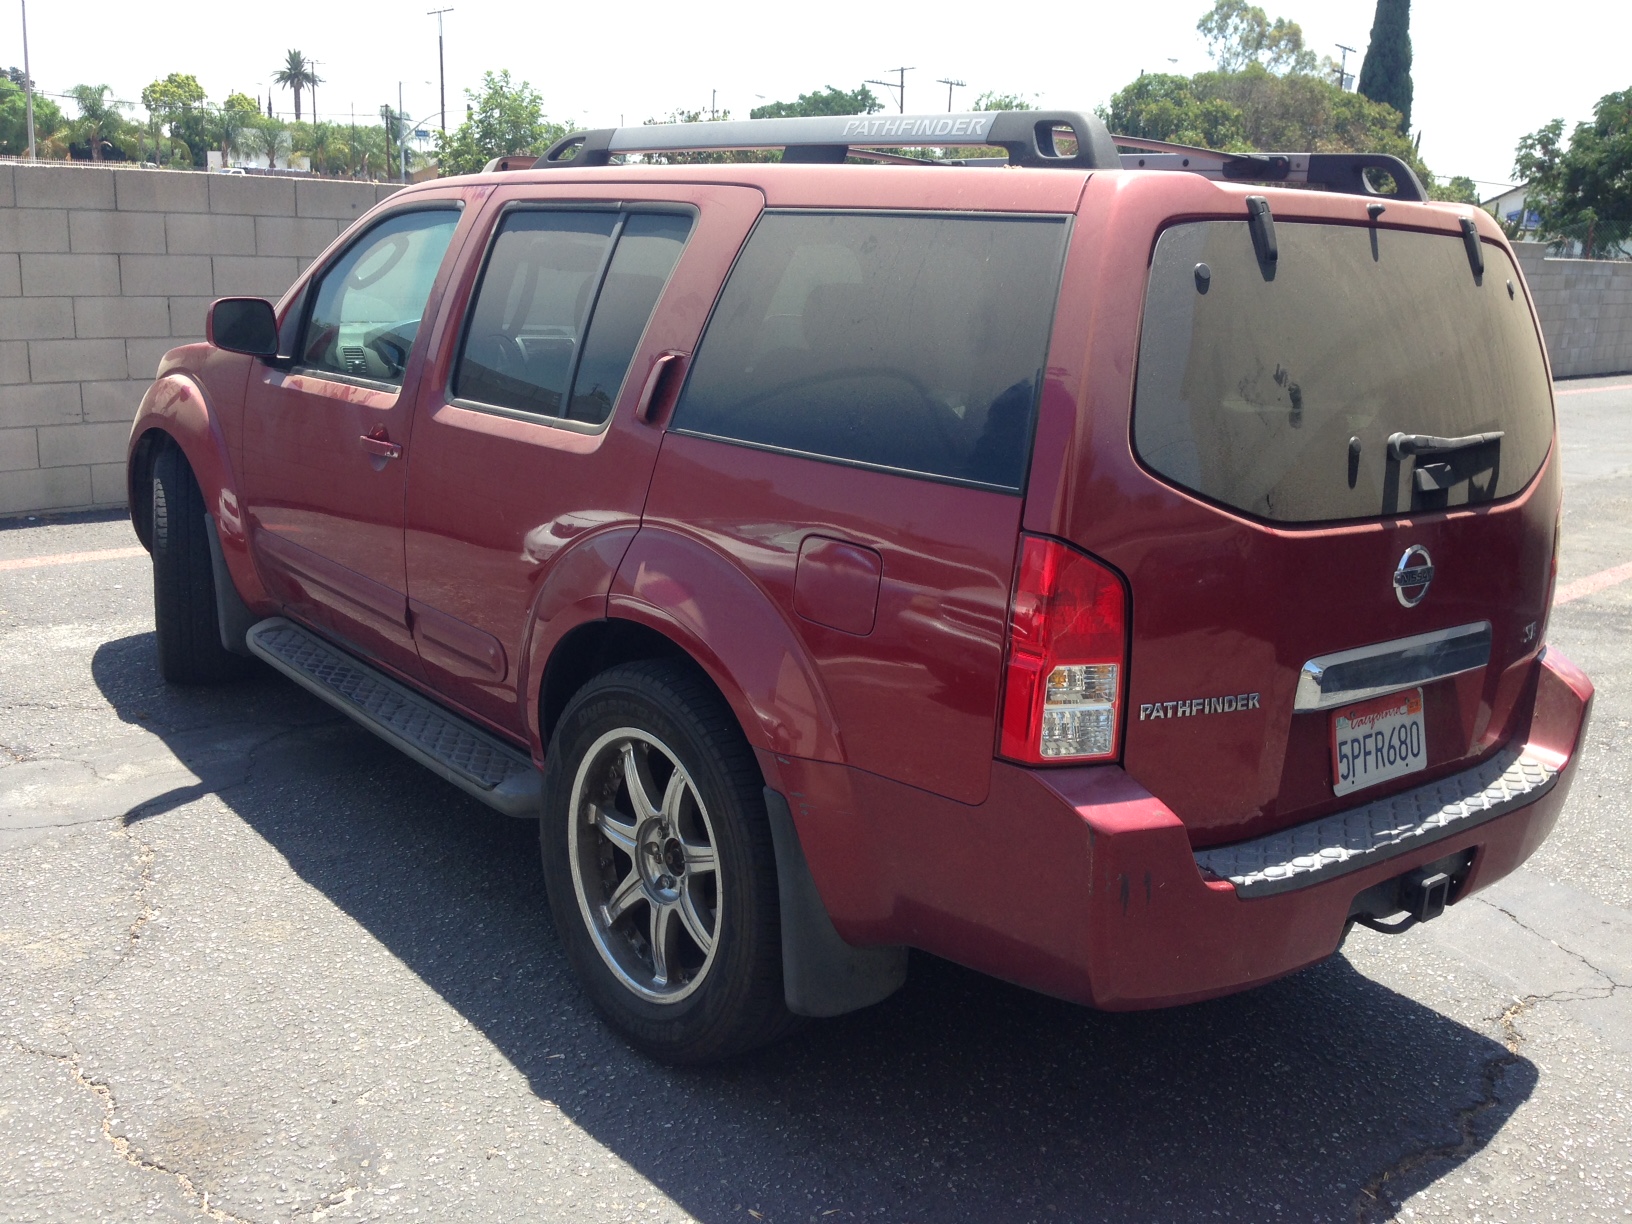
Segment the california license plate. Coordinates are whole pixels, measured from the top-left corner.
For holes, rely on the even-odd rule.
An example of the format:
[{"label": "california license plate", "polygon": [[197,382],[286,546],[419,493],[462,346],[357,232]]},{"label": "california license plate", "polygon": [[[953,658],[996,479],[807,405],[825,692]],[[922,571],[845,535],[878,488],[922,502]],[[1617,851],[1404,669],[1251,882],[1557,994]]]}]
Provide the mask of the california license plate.
[{"label": "california license plate", "polygon": [[1426,760],[1422,691],[1418,688],[1373,699],[1334,711],[1332,723],[1332,750],[1334,794],[1342,795],[1424,769]]}]

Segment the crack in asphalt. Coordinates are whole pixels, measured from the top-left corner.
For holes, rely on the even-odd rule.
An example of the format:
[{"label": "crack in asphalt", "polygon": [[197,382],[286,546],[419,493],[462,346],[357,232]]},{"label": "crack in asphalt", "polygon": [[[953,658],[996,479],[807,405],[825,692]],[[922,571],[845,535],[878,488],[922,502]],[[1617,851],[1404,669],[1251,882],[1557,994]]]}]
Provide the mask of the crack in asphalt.
[{"label": "crack in asphalt", "polygon": [[1494,1021],[1502,1028],[1506,1053],[1486,1060],[1480,1070],[1481,1094],[1472,1104],[1457,1111],[1454,1121],[1459,1136],[1455,1143],[1431,1144],[1406,1154],[1370,1179],[1356,1195],[1352,1207],[1355,1224],[1385,1224],[1397,1220],[1400,1206],[1385,1195],[1386,1184],[1432,1162],[1469,1156],[1483,1146],[1475,1130],[1476,1120],[1498,1104],[1498,1085],[1505,1072],[1519,1061],[1518,1051],[1524,1040],[1515,1021],[1540,1000],[1536,995],[1511,1003]]},{"label": "crack in asphalt", "polygon": [[86,1075],[75,1052],[59,1053],[35,1047],[12,1037],[11,1044],[19,1051],[58,1063],[65,1068],[76,1085],[86,1090],[98,1100],[102,1113],[100,1128],[103,1136],[118,1155],[129,1165],[145,1172],[169,1176],[207,1218],[229,1224],[257,1224],[253,1221],[210,1204],[208,1191],[199,1189],[186,1174],[141,1156],[124,1136],[114,1133],[112,1126],[117,1111],[110,1085]]},{"label": "crack in asphalt", "polygon": [[1387,1184],[1433,1161],[1470,1156],[1483,1145],[1474,1131],[1477,1118],[1498,1104],[1498,1085],[1505,1071],[1519,1061],[1518,1053],[1524,1038],[1518,1027],[1518,1019],[1542,1003],[1569,1003],[1608,998],[1622,990],[1632,989],[1632,984],[1623,983],[1584,956],[1535,930],[1507,908],[1480,897],[1474,899],[1501,913],[1526,932],[1546,941],[1576,960],[1606,983],[1605,987],[1571,988],[1517,998],[1491,1021],[1500,1027],[1507,1053],[1487,1060],[1481,1069],[1482,1093],[1474,1103],[1458,1111],[1454,1121],[1460,1138],[1454,1143],[1432,1144],[1408,1153],[1368,1181],[1352,1203],[1355,1224],[1385,1224],[1397,1220],[1401,1204],[1393,1203],[1384,1193]]},{"label": "crack in asphalt", "polygon": [[[101,1105],[101,1131],[105,1140],[126,1163],[143,1171],[171,1177],[205,1217],[226,1224],[252,1224],[256,1223],[210,1203],[210,1190],[201,1188],[186,1174],[140,1153],[128,1138],[112,1130],[117,1111],[111,1085],[85,1073],[77,1046],[69,1039],[66,1052],[56,1052],[29,1045],[12,1036],[11,1043],[21,1051],[60,1063],[78,1086],[93,1094]],[[64,1035],[84,997],[100,988],[116,971],[132,959],[152,921],[161,912],[149,900],[156,854],[151,844],[136,834],[133,827],[144,810],[164,797],[160,796],[137,805],[119,817],[121,833],[135,849],[135,912],[120,950],[108,967],[91,983],[71,999],[63,1023]],[[309,724],[283,725],[250,746],[243,752],[241,774],[225,784],[201,790],[199,798],[207,794],[219,795],[247,784],[253,777],[260,752],[279,741],[309,729],[346,721],[339,716]],[[349,1204],[359,1189],[351,1185],[322,1199],[311,1218],[320,1219],[332,1209]]]}]

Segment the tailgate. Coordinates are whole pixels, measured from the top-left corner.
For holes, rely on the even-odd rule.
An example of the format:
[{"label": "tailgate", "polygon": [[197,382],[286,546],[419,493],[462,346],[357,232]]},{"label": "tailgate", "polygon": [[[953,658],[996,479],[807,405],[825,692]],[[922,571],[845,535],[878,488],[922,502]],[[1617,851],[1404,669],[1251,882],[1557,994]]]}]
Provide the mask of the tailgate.
[{"label": "tailgate", "polygon": [[1252,837],[1453,772],[1513,733],[1545,629],[1558,505],[1550,385],[1532,314],[1507,251],[1452,235],[1356,224],[1272,222],[1276,260],[1243,220],[1175,223],[1160,234],[1151,260],[1130,434],[1144,473],[1141,537],[1095,548],[1128,576],[1132,613],[1124,762],[1128,772],[1176,811],[1202,846]]}]

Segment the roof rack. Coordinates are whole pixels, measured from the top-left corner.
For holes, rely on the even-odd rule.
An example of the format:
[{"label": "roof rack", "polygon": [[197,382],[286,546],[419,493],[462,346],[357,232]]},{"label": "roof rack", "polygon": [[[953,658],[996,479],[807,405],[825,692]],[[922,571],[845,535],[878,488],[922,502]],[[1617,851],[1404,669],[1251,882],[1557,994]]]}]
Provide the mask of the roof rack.
[{"label": "roof rack", "polygon": [[[785,163],[837,164],[849,157],[903,164],[1005,165],[1075,169],[1132,169],[1181,170],[1217,180],[1298,184],[1369,196],[1379,195],[1365,171],[1384,171],[1396,184],[1392,200],[1426,200],[1421,183],[1402,159],[1382,154],[1326,153],[1230,153],[1110,134],[1100,118],[1075,111],[994,111],[917,115],[850,115],[645,125],[574,132],[558,141],[534,162],[519,154],[493,160],[487,170],[605,167],[617,155],[780,149]],[[906,157],[892,151],[907,147],[954,147],[989,146],[1005,149],[1006,158],[930,159]],[[1121,154],[1118,145],[1137,152]]]}]

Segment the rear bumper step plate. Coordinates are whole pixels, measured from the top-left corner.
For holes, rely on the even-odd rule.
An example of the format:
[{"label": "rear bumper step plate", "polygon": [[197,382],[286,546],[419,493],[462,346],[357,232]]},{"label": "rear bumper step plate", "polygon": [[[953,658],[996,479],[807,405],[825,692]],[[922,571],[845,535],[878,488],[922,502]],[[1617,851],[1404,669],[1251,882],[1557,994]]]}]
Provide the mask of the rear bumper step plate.
[{"label": "rear bumper step plate", "polygon": [[1268,896],[1316,885],[1436,842],[1532,803],[1553,787],[1559,768],[1522,748],[1506,748],[1470,770],[1255,840],[1196,852],[1197,867],[1234,884],[1237,895],[1245,899]]},{"label": "rear bumper step plate", "polygon": [[500,812],[523,819],[537,816],[541,800],[540,775],[530,758],[365,663],[284,618],[271,618],[255,624],[247,633],[247,645],[259,657],[439,775]]}]

